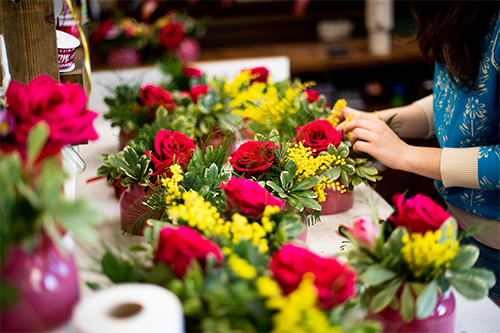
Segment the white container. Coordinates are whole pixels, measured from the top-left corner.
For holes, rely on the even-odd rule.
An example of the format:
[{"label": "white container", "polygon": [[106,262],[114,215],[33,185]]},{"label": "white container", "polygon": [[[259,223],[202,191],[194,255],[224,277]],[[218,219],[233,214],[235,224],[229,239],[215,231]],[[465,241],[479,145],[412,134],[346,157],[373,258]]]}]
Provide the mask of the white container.
[{"label": "white container", "polygon": [[80,44],[80,41],[72,35],[56,29],[56,33],[58,53],[59,71],[62,72],[69,72],[75,68],[74,60],[76,49]]}]

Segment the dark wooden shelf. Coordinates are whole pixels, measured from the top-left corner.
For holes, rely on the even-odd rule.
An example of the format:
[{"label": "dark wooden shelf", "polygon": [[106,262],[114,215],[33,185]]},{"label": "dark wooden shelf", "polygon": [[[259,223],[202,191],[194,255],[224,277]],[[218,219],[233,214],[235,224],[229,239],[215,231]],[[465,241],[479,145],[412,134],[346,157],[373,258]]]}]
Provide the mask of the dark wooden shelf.
[{"label": "dark wooden shelf", "polygon": [[76,49],[75,60],[74,58],[75,65],[75,69],[69,72],[60,73],[60,82],[65,83],[74,83],[78,84],[84,88],[87,93],[89,92],[89,79],[85,70],[84,63],[84,51],[81,45]]},{"label": "dark wooden shelf", "polygon": [[[318,42],[286,43],[280,44],[238,46],[234,47],[230,46],[211,48],[203,48],[201,54],[201,61],[232,59],[237,58],[246,58],[276,56],[280,56],[284,55],[290,57],[291,67],[291,75],[295,76],[314,73],[346,71],[357,69],[399,65],[416,64],[424,63],[419,47],[416,43],[407,43],[394,41],[391,54],[387,56],[374,56],[368,53],[366,39],[362,38],[358,38],[339,43],[329,44]],[[333,48],[336,50],[345,50],[345,55],[339,56],[331,56],[328,51]]]}]

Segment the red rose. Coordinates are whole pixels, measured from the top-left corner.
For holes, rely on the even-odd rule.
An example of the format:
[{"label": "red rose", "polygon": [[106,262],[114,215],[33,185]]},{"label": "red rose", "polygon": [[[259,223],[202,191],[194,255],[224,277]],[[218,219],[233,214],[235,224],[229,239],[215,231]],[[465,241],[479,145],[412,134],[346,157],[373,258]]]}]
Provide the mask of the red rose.
[{"label": "red rose", "polygon": [[251,75],[256,77],[252,78],[254,79],[251,79],[250,83],[258,82],[267,83],[268,78],[269,74],[269,70],[265,67],[256,67],[249,70]]},{"label": "red rose", "polygon": [[185,274],[190,266],[192,259],[197,260],[204,269],[206,260],[209,255],[213,255],[217,261],[222,261],[222,255],[218,246],[202,236],[198,231],[186,226],[181,226],[176,228],[170,227],[166,227],[160,232],[159,237],[158,247],[155,254],[155,262],[164,262],[171,267],[178,278],[182,278]]},{"label": "red rose", "polygon": [[86,109],[87,97],[84,89],[76,84],[62,84],[58,83],[46,75],[41,75],[33,80],[26,86],[15,81],[11,82],[6,93],[6,100],[9,112],[13,114],[15,118],[14,136],[16,145],[25,146],[29,132],[34,125],[42,120],[46,121],[50,130],[49,137],[40,157],[59,152],[61,147],[71,144],[76,144],[92,140],[96,140],[98,136],[93,126],[93,121],[99,114]]},{"label": "red rose", "polygon": [[331,123],[327,120],[316,120],[307,124],[303,127],[297,127],[297,134],[295,138],[294,137],[294,142],[302,141],[304,146],[305,147],[309,147],[316,150],[311,155],[316,156],[322,151],[327,150],[329,144],[332,144],[336,147],[338,147],[342,140],[343,134],[335,129]]},{"label": "red rose", "polygon": [[202,76],[202,71],[198,69],[189,67],[186,67],[183,71],[183,75],[187,76],[188,77],[193,77],[198,78]]},{"label": "red rose", "polygon": [[175,23],[171,23],[159,30],[159,43],[163,46],[167,48],[176,48],[181,42],[184,38],[184,34],[182,25]]},{"label": "red rose", "polygon": [[220,188],[224,190],[227,197],[227,204],[229,209],[247,216],[254,217],[260,217],[264,211],[266,206],[278,206],[281,208],[285,203],[275,197],[258,183],[258,182],[242,178],[232,177],[226,184],[222,183]]},{"label": "red rose", "polygon": [[306,93],[306,97],[308,102],[315,102],[319,100],[319,98],[320,94],[314,90],[310,89],[306,89],[304,92]]},{"label": "red rose", "polygon": [[169,112],[175,110],[177,106],[173,100],[171,94],[162,88],[154,85],[146,85],[140,88],[140,98],[142,103],[141,106],[149,106],[153,110],[163,105]]},{"label": "red rose", "polygon": [[230,157],[230,163],[234,169],[248,177],[263,175],[271,166],[274,162],[273,150],[278,149],[278,147],[273,143],[269,141],[264,142],[254,141],[247,141],[240,146]]},{"label": "red rose", "polygon": [[93,44],[97,44],[103,41],[114,25],[113,20],[106,20],[98,26],[94,32],[93,32],[91,37],[91,41]]},{"label": "red rose", "polygon": [[[184,134],[177,132],[173,132],[169,130],[159,130],[155,137],[155,150],[151,155],[151,160],[156,170],[156,172],[152,174],[152,176],[164,174],[170,175],[169,167],[175,163],[180,165],[183,170],[185,170],[191,159],[195,146],[194,142]],[[151,152],[147,151],[144,153],[148,154]]]},{"label": "red rose", "polygon": [[331,258],[321,257],[300,246],[292,244],[285,244],[282,248],[273,255],[271,259],[270,266],[274,278],[280,286],[285,295],[294,291],[303,279],[303,275],[308,272],[314,274],[314,284],[317,289],[318,294],[319,304],[323,309],[329,309],[344,302],[355,294],[355,273],[346,265],[342,265],[336,258]]},{"label": "red rose", "polygon": [[441,226],[451,215],[444,210],[441,206],[436,203],[430,198],[421,194],[417,194],[412,198],[405,200],[405,194],[395,194],[392,198],[395,208],[395,214],[388,219],[397,227],[401,226],[406,227],[411,233],[424,233],[429,230],[434,231],[438,230]]},{"label": "red rose", "polygon": [[191,88],[189,93],[194,103],[196,103],[198,99],[199,96],[207,94],[207,93],[209,90],[210,86],[208,85],[196,85]]}]

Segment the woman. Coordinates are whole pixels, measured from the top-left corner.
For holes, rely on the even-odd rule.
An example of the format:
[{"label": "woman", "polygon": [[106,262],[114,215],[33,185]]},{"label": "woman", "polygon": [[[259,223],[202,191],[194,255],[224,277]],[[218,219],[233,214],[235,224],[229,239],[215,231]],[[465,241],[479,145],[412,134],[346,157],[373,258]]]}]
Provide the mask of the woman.
[{"label": "woman", "polygon": [[[500,28],[499,1],[413,1],[410,6],[419,26],[416,36],[425,59],[435,61],[434,87],[433,94],[407,106],[369,113],[346,107],[342,113],[343,120],[354,114],[350,122],[338,124],[345,134],[352,131],[350,138],[354,151],[367,153],[388,167],[413,173],[435,179],[436,189],[446,202],[450,211],[464,229],[470,229],[474,225],[491,227],[474,235],[469,241],[479,247],[481,254],[476,266],[487,268],[495,272],[497,283],[488,295],[498,304],[500,296],[499,277],[500,263],[500,166],[499,124]],[[425,137],[436,134],[440,148],[410,146],[400,139]],[[397,135],[383,122],[393,116],[402,123]]]}]

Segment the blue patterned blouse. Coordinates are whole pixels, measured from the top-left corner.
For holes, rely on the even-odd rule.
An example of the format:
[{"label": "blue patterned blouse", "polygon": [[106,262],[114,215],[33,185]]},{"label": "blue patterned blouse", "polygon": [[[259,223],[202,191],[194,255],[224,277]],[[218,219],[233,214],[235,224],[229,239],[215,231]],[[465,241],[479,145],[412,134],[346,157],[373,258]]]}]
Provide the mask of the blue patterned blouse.
[{"label": "blue patterned blouse", "polygon": [[499,94],[500,86],[499,82],[500,70],[500,42],[499,38],[500,20],[497,14],[490,24],[484,37],[481,42],[483,57],[478,78],[479,90],[475,91],[468,91],[464,88],[458,89],[450,80],[445,66],[436,63],[435,68],[433,98],[434,102],[433,109],[436,135],[442,149],[447,147],[454,148],[479,147],[478,166],[478,177],[479,189],[456,187],[444,188],[442,181],[435,181],[436,188],[445,201],[465,211],[488,219],[500,221],[500,148],[499,133],[500,99]]}]

